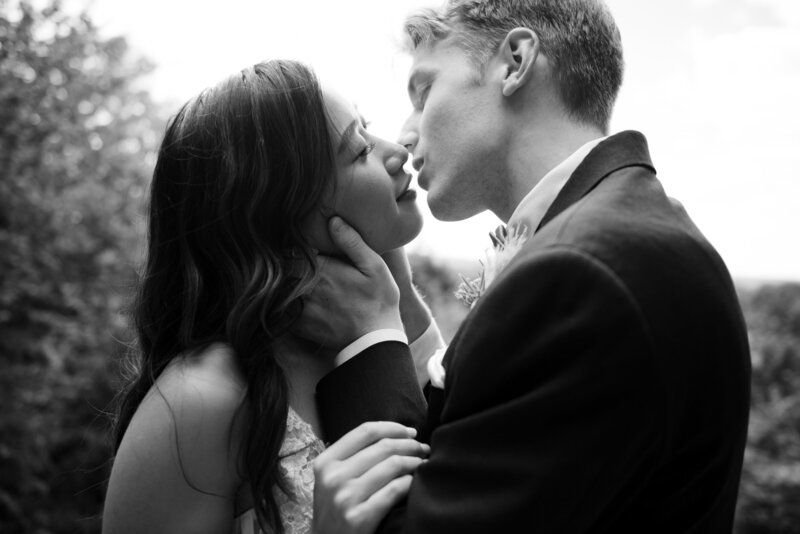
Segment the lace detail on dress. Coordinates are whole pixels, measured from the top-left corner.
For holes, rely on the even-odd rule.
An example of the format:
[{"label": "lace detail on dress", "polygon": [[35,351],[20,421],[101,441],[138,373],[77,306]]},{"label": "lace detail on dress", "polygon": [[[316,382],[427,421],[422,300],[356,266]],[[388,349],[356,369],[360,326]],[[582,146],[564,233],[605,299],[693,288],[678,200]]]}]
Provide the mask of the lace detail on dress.
[{"label": "lace detail on dress", "polygon": [[[312,523],[313,513],[314,474],[312,468],[312,462],[325,448],[323,442],[315,435],[311,426],[296,413],[293,408],[289,407],[286,432],[280,451],[280,469],[291,495],[287,495],[277,488],[273,491],[279,507],[281,518],[286,534],[304,534],[310,532]],[[236,518],[233,531],[236,534],[263,534],[257,523],[254,509],[250,509]]]}]

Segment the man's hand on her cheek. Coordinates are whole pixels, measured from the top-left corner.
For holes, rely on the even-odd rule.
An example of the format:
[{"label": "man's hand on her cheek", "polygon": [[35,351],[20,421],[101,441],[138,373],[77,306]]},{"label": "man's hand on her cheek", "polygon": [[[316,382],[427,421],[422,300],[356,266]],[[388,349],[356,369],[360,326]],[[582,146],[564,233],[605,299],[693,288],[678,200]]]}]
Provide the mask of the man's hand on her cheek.
[{"label": "man's hand on her cheek", "polygon": [[408,337],[409,341],[414,341],[428,328],[432,320],[432,314],[413,284],[412,273],[408,257],[404,248],[396,248],[381,255],[388,267],[399,288],[400,294],[400,310],[405,332]]},{"label": "man's hand on her cheek", "polygon": [[333,217],[329,225],[329,231],[333,241],[345,255],[344,259],[320,255],[318,284],[304,300],[304,310],[295,330],[298,335],[331,349],[340,350],[356,339],[372,331],[388,328],[403,330],[399,309],[399,291],[391,273],[382,258],[367,246],[356,231],[338,217]]}]

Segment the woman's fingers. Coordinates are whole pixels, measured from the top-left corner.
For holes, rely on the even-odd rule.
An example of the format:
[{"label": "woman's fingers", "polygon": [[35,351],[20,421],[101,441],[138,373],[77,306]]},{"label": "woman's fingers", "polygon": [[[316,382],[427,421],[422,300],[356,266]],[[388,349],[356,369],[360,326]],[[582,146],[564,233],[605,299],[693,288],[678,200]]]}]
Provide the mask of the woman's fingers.
[{"label": "woman's fingers", "polygon": [[416,437],[416,430],[394,422],[381,421],[363,423],[343,436],[337,441],[328,447],[320,456],[323,460],[341,460],[349,458],[371,445],[385,438],[399,439]]},{"label": "woman's fingers", "polygon": [[385,438],[352,455],[346,462],[347,476],[354,477],[360,477],[383,462],[395,458],[426,458],[430,452],[430,447],[413,439],[401,439]]},{"label": "woman's fingers", "polygon": [[372,533],[380,521],[394,505],[407,495],[412,481],[412,473],[424,460],[412,457],[402,457],[402,460],[385,460],[363,476],[350,479],[338,477],[324,477],[315,479],[314,496],[314,533],[319,534]]},{"label": "woman's fingers", "polygon": [[314,516],[315,532],[322,533],[372,532],[382,518],[394,504],[407,494],[413,472],[423,463],[430,450],[429,446],[413,440],[414,430],[392,422],[371,422],[362,425],[347,434],[317,457],[314,463],[315,482],[314,497]]},{"label": "woman's fingers", "polygon": [[394,479],[374,493],[365,501],[351,509],[349,513],[349,523],[358,524],[363,532],[374,532],[381,521],[395,505],[407,496],[413,479],[412,475],[408,474]]},{"label": "woman's fingers", "polygon": [[393,456],[383,460],[374,466],[362,475],[355,479],[350,490],[355,501],[362,502],[369,501],[370,498],[398,478],[413,474],[427,460],[421,457],[407,456]]}]

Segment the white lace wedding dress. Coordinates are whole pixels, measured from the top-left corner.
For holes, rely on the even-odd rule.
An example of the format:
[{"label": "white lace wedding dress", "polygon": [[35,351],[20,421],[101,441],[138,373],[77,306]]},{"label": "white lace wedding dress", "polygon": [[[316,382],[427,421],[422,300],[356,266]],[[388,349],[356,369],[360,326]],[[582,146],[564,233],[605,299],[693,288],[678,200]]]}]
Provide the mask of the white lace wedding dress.
[{"label": "white lace wedding dress", "polygon": [[[281,520],[286,534],[304,534],[310,532],[313,514],[313,502],[314,476],[311,463],[325,448],[323,443],[314,433],[310,425],[305,421],[290,407],[288,413],[286,434],[280,450],[280,469],[285,481],[295,498],[291,498],[277,488],[274,494],[279,505]],[[254,509],[250,509],[235,518],[233,534],[272,534],[259,528]]]},{"label": "white lace wedding dress", "polygon": [[[324,443],[315,435],[311,426],[305,421],[290,407],[288,413],[286,434],[280,450],[280,469],[289,488],[295,496],[294,500],[279,490],[275,489],[275,496],[280,508],[280,517],[286,534],[306,534],[312,529],[314,480],[312,461],[325,449]],[[422,335],[409,346],[421,386],[428,380],[427,367],[428,358],[446,345],[434,320]],[[236,534],[272,534],[259,528],[254,509],[249,509],[236,518],[232,532]]]}]

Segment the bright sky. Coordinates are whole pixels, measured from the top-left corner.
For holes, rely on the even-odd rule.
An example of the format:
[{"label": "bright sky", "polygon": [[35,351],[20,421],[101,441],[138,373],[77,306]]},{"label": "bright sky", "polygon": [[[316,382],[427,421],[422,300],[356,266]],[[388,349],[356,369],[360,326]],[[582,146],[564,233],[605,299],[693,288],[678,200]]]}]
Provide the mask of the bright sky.
[{"label": "bright sky", "polygon": [[[622,32],[626,58],[626,76],[612,123],[612,132],[635,128],[647,135],[654,163],[668,194],[680,200],[701,229],[722,254],[735,278],[800,280],[800,184],[797,161],[800,132],[800,2],[792,0],[607,0]],[[183,0],[95,0],[89,11],[107,35],[125,34],[136,53],[146,56],[158,66],[147,82],[155,98],[181,102],[243,67],[268,58],[298,58],[313,66],[320,77],[354,100],[377,134],[394,140],[410,108],[405,93],[405,75],[410,62],[396,47],[403,15],[415,7],[439,4],[428,0],[230,0],[212,3]],[[426,227],[409,248],[442,258],[482,258],[488,239],[485,234],[500,222],[489,213],[458,223],[441,223],[430,216],[422,194],[419,199],[426,215]]]}]

